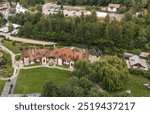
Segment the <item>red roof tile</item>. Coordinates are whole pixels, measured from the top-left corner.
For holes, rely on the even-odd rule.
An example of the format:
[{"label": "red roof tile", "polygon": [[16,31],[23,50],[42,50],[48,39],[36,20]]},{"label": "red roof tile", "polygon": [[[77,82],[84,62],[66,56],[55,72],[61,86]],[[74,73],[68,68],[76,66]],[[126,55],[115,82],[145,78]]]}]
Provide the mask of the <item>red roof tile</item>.
[{"label": "red roof tile", "polygon": [[49,57],[59,58],[59,57],[63,59],[61,60],[67,61],[71,61],[71,60],[75,61],[83,59],[88,59],[89,56],[88,51],[84,50],[77,50],[69,48],[56,48],[53,50],[47,49],[49,48],[37,49],[36,48],[34,49],[29,50],[22,52],[21,57],[23,58],[21,59],[29,57],[29,59],[33,61],[35,59],[42,59],[44,57],[51,58]]}]

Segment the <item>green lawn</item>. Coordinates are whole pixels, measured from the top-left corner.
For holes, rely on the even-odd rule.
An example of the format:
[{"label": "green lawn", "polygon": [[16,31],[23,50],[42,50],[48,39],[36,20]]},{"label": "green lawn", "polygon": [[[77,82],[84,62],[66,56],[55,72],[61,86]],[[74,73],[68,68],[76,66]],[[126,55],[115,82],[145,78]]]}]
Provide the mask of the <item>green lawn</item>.
[{"label": "green lawn", "polygon": [[130,79],[126,85],[126,88],[131,90],[132,94],[132,96],[137,97],[143,96],[148,97],[149,96],[150,98],[150,89],[146,88],[144,85],[145,83],[150,82],[150,80],[144,77],[139,75],[140,76],[137,76],[133,75]]},{"label": "green lawn", "polygon": [[144,85],[145,83],[150,82],[150,80],[146,78],[143,76],[137,75],[139,76],[133,75],[132,75],[127,83],[126,82],[125,88],[126,89],[114,92],[109,92],[112,96],[116,96],[126,90],[131,90],[131,96],[136,97],[142,97],[142,96],[146,97],[150,97],[150,89],[146,88]]},{"label": "green lawn", "polygon": [[15,93],[21,93],[19,94],[23,93],[21,94],[28,93],[32,93],[41,92],[45,83],[49,81],[53,81],[55,83],[59,85],[61,85],[65,84],[71,75],[71,73],[70,72],[57,69],[41,68],[34,68],[36,69],[21,70],[18,78],[15,90]]},{"label": "green lawn", "polygon": [[12,63],[11,57],[8,53],[1,51],[0,52],[2,52],[4,55],[4,60],[2,64],[0,66],[0,76],[7,77],[8,77],[12,76],[13,72]]},{"label": "green lawn", "polygon": [[1,95],[5,82],[6,81],[1,81],[0,79],[0,95]]}]

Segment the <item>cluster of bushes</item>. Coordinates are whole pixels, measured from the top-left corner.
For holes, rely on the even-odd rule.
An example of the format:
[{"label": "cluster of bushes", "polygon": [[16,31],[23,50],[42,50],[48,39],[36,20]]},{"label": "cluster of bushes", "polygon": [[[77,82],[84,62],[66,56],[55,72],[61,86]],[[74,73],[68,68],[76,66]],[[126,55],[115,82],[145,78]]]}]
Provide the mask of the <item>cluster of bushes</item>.
[{"label": "cluster of bushes", "polygon": [[107,92],[100,89],[95,86],[91,81],[86,78],[83,77],[83,78],[72,77],[68,82],[66,85],[62,86],[57,86],[57,85],[50,81],[49,82],[45,84],[42,94],[42,96],[49,97],[104,97],[108,96],[108,93]]}]

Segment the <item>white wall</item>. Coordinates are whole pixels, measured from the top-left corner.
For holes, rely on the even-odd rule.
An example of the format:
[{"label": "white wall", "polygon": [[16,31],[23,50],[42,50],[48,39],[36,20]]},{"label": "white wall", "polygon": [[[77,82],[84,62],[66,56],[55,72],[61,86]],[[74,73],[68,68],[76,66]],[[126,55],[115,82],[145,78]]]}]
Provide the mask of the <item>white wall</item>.
[{"label": "white wall", "polygon": [[58,58],[58,65],[62,65],[62,59],[60,58]]},{"label": "white wall", "polygon": [[112,8],[108,7],[108,12],[116,12],[117,10],[117,8]]},{"label": "white wall", "polygon": [[24,58],[24,65],[29,65],[29,58]]}]

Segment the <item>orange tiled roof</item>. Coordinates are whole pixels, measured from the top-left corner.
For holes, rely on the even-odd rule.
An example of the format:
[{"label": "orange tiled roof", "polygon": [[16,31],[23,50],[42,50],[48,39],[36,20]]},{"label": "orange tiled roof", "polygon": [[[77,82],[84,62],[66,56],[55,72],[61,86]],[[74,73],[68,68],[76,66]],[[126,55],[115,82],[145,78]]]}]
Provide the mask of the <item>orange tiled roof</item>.
[{"label": "orange tiled roof", "polygon": [[36,48],[34,49],[29,50],[22,52],[21,57],[23,58],[21,59],[29,57],[30,60],[38,59],[42,59],[44,57],[51,58],[49,57],[59,58],[59,57],[63,59],[65,61],[71,61],[71,60],[75,61],[83,59],[88,59],[89,56],[88,51],[84,50],[79,51],[74,49],[68,48],[56,48],[53,50],[47,49],[49,48],[37,49]]}]

